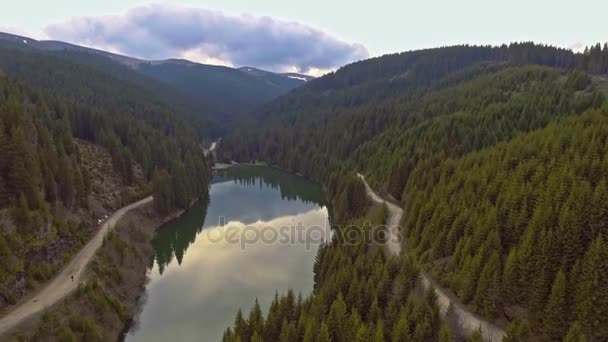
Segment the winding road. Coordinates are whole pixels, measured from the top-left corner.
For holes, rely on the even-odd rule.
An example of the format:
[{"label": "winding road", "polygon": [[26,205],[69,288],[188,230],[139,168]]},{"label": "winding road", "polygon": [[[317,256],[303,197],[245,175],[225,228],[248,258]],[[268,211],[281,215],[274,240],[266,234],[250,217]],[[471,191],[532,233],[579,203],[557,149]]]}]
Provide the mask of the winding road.
[{"label": "winding road", "polygon": [[[446,317],[451,306],[450,318],[454,318],[464,334],[468,336],[472,334],[480,327],[484,340],[494,342],[502,341],[505,336],[505,332],[503,329],[473,313],[445,290],[438,286],[426,272],[421,271],[421,283],[425,290],[434,288],[437,296],[437,305],[439,306],[442,317]],[[373,191],[366,181],[362,174],[358,174],[364,183],[366,188],[367,194],[374,202],[387,204],[389,215],[387,222],[389,229],[390,236],[385,246],[392,255],[397,255],[401,253],[402,246],[399,239],[401,219],[403,215],[403,210],[398,206],[390,202],[385,200]]]},{"label": "winding road", "polygon": [[15,308],[0,319],[0,335],[5,333],[27,318],[58,302],[77,288],[79,283],[84,280],[84,274],[87,266],[94,256],[97,250],[101,247],[106,234],[111,231],[124,214],[133,209],[139,207],[152,201],[152,195],[137,202],[128,205],[118,210],[103,223],[96,234],[52,280],[40,291],[35,295],[16,306]]}]

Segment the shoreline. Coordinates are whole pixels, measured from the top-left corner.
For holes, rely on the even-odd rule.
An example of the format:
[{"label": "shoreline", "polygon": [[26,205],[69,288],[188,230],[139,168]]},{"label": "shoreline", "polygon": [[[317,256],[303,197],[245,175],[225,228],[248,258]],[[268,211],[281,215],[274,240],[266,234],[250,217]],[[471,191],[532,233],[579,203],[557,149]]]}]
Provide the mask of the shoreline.
[{"label": "shoreline", "polygon": [[269,166],[267,163],[263,162],[247,162],[241,163],[234,161],[233,160],[230,164],[226,163],[216,163],[211,167],[213,171],[216,171],[228,169],[232,167],[241,165],[246,166],[257,166],[268,167],[272,167],[280,169],[276,166]]},{"label": "shoreline", "polygon": [[[144,270],[145,276],[145,280],[141,283],[137,285],[140,290],[138,294],[131,300],[133,307],[133,311],[129,316],[128,320],[126,320],[117,335],[119,341],[124,341],[126,336],[135,323],[136,321],[136,317],[140,311],[140,301],[146,290],[146,286],[149,280],[147,275],[149,267],[147,265]],[[195,205],[201,201],[200,197],[190,201],[188,208],[178,210],[164,217],[158,221],[156,223],[151,229],[152,233],[147,243],[150,244],[158,232],[163,229],[164,226],[178,219]],[[150,257],[154,257],[153,253]]]},{"label": "shoreline", "polygon": [[[149,267],[153,261],[154,253],[151,242],[158,232],[167,224],[177,219],[202,199],[198,198],[190,202],[188,209],[181,209],[163,217],[159,217],[153,211],[151,202],[127,212],[116,222],[112,233],[121,236],[126,240],[125,244],[131,248],[135,249],[142,258],[132,258],[136,263],[124,267],[120,264],[117,271],[128,271],[132,275],[115,292],[102,294],[113,300],[118,299],[124,308],[122,314],[110,311],[96,316],[90,320],[100,327],[99,331],[105,339],[114,339],[123,340],[136,322],[136,318],[140,311],[140,301],[145,294]],[[71,312],[88,311],[81,308],[88,306],[93,306],[80,296],[81,286],[55,303],[35,314],[31,315],[1,335],[9,340],[35,339],[37,333],[44,330],[46,335],[58,337],[62,331],[56,330],[73,325],[71,320],[67,320]],[[104,244],[93,257],[87,267],[83,279],[87,279],[82,284],[93,283],[97,275],[93,269],[104,260],[108,258],[104,239]],[[262,162],[235,163],[229,164],[217,164],[212,167],[213,171],[223,170],[236,166],[265,167],[273,168],[289,174],[309,179],[303,175],[291,173],[276,166],[271,166]],[[134,221],[146,224],[137,224],[139,230],[145,231],[145,241],[134,242],[127,240]],[[58,328],[49,332],[47,327],[43,329],[50,319]],[[101,281],[106,283],[108,276],[99,277]],[[81,317],[91,316],[89,311]],[[74,333],[81,334],[80,330]]]},{"label": "shoreline", "polygon": [[103,243],[105,238],[113,229],[123,216],[132,210],[145,205],[152,201],[152,195],[123,207],[118,210],[100,226],[98,230],[91,238],[57,274],[39,291],[26,300],[21,302],[0,319],[0,334],[6,333],[17,327],[23,321],[62,301],[66,297],[76,290],[86,277],[86,273],[90,265]]},{"label": "shoreline", "polygon": [[[103,339],[122,340],[131,327],[139,310],[139,302],[145,291],[148,280],[147,272],[154,256],[154,252],[151,242],[159,230],[168,223],[178,218],[201,199],[197,198],[191,202],[187,209],[181,209],[160,218],[153,210],[151,202],[127,212],[116,222],[114,229],[105,236],[102,245],[87,265],[83,282],[79,283],[76,289],[58,301],[40,311],[29,316],[3,333],[2,337],[10,340],[35,339],[41,331],[46,336],[60,337],[68,333],[75,335],[85,332],[75,331],[74,327],[89,324],[96,328],[96,336]],[[73,324],[76,319],[81,324]],[[125,258],[126,252],[131,255]],[[122,282],[117,283],[115,277]]]}]

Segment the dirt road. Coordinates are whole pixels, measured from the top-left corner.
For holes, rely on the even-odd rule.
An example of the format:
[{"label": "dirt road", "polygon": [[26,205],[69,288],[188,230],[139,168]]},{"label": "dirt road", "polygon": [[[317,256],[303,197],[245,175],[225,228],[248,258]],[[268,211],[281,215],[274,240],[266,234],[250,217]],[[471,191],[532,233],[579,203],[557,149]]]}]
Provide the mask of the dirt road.
[{"label": "dirt road", "polygon": [[0,335],[5,333],[30,316],[35,314],[54,304],[76,289],[83,278],[86,267],[102,244],[105,236],[116,224],[125,213],[135,208],[152,201],[152,195],[146,198],[122,208],[117,211],[104,222],[96,234],[50,282],[50,283],[34,296],[17,305],[15,308],[0,319]]},{"label": "dirt road", "polygon": [[[421,283],[425,289],[434,288],[437,295],[437,304],[443,317],[445,317],[451,305],[452,309],[450,315],[450,319],[455,319],[465,335],[470,336],[476,329],[481,328],[483,338],[487,341],[497,342],[502,340],[505,335],[504,330],[492,323],[487,321],[473,313],[456,299],[449,295],[449,293],[437,285],[426,272],[421,272]],[[401,219],[403,215],[403,210],[398,206],[384,199],[374,192],[372,188],[368,185],[362,174],[358,174],[365,184],[368,196],[375,202],[380,203],[386,203],[389,212],[387,223],[391,237],[389,237],[386,247],[390,253],[396,255],[401,253],[402,246],[400,237],[399,239]]]}]

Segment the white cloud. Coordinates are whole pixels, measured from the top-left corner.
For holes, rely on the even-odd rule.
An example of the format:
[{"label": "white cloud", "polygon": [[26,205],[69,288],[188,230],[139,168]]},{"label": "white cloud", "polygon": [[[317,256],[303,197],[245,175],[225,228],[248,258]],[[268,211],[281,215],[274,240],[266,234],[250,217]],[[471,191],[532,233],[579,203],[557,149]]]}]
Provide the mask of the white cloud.
[{"label": "white cloud", "polygon": [[215,64],[239,66],[248,65],[280,71],[291,70],[301,72],[322,73],[347,63],[368,57],[368,50],[362,45],[342,41],[320,30],[300,23],[281,20],[269,17],[258,17],[246,14],[238,16],[227,15],[222,12],[196,8],[187,8],[168,5],[153,4],[135,7],[120,15],[85,17],[77,17],[61,23],[50,25],[44,30],[51,38],[99,48],[106,48],[136,57],[151,59],[178,57]]}]

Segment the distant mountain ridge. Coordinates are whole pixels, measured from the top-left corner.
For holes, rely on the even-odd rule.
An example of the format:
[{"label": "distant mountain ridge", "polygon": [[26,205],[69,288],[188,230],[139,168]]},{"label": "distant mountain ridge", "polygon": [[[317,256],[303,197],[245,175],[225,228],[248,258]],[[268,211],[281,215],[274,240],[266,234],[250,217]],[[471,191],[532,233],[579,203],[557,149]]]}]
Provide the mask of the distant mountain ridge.
[{"label": "distant mountain ridge", "polygon": [[233,68],[224,66],[208,65],[181,59],[145,60],[59,41],[49,40],[37,40],[23,36],[0,32],[0,46],[11,48],[34,50],[66,58],[73,62],[86,65],[144,86],[161,98],[178,107],[187,109],[198,116],[203,115],[205,119],[215,122],[220,126],[228,125],[237,118],[262,104],[282,95],[314,78],[307,75],[292,73],[280,74],[251,67]]}]

